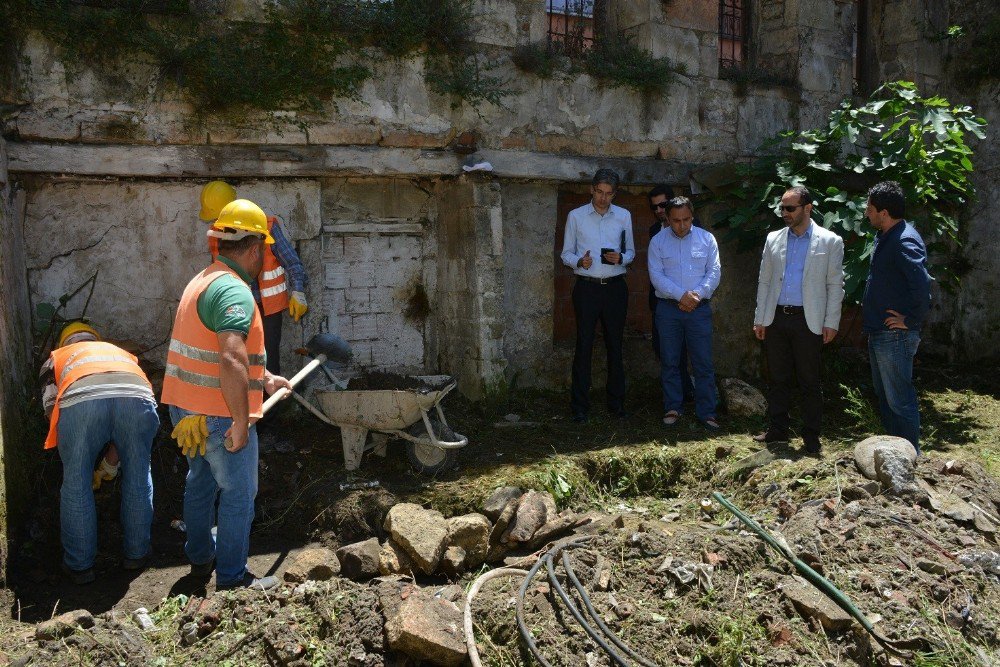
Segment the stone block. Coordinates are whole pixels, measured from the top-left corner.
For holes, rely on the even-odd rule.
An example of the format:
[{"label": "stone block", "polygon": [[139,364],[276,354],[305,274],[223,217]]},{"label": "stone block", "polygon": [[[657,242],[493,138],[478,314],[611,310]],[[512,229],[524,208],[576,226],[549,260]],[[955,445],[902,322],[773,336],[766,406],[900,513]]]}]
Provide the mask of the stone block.
[{"label": "stone block", "polygon": [[87,610],[80,609],[70,611],[38,624],[35,631],[35,639],[39,641],[53,640],[68,636],[78,628],[87,629],[93,627],[95,623],[93,616]]},{"label": "stone block", "polygon": [[713,30],[718,31],[718,12],[719,6],[717,2],[708,2],[701,0],[682,0],[663,4],[664,20],[667,24],[674,27],[705,31]]},{"label": "stone block", "polygon": [[336,554],[324,547],[311,546],[304,549],[294,557],[283,575],[284,580],[293,583],[301,583],[307,580],[322,581],[330,579],[338,574],[340,570],[340,563]]},{"label": "stone block", "polygon": [[454,603],[435,597],[420,589],[413,589],[399,604],[395,612],[387,615],[385,630],[386,637],[389,647],[418,661],[425,660],[431,664],[453,667],[463,664],[467,657],[467,649],[464,635],[461,609]]},{"label": "stone block", "polygon": [[913,445],[906,438],[884,435],[878,435],[867,438],[856,445],[854,451],[854,457],[857,467],[866,478],[876,480],[878,476],[874,458],[877,449],[892,449],[905,455],[914,464],[918,455]]},{"label": "stone block", "polygon": [[322,213],[324,220],[417,220],[428,217],[430,208],[433,204],[427,191],[408,179],[398,178],[353,178],[328,179],[323,182]]},{"label": "stone block", "polygon": [[46,141],[79,141],[81,130],[80,121],[73,112],[67,109],[60,109],[38,110],[30,106],[15,117],[14,124],[17,130],[18,137],[23,141],[39,140]]},{"label": "stone block", "polygon": [[368,580],[379,574],[380,558],[380,546],[377,538],[373,537],[362,542],[346,545],[337,550],[336,556],[340,563],[340,569],[342,576],[358,581]]},{"label": "stone block", "polygon": [[379,554],[379,571],[383,576],[400,575],[414,576],[414,566],[411,560],[404,550],[400,547],[390,538],[383,544]]},{"label": "stone block", "polygon": [[350,338],[352,341],[373,340],[379,337],[376,325],[376,319],[375,315],[356,315],[351,317],[351,334]]},{"label": "stone block", "polygon": [[802,615],[818,620],[826,631],[839,631],[849,628],[853,622],[853,618],[816,588],[803,579],[796,577],[784,577],[781,587],[782,592]]},{"label": "stone block", "polygon": [[385,520],[385,529],[391,534],[393,539],[425,574],[434,574],[443,554],[448,533],[446,521],[441,513],[434,510],[428,510],[411,503],[400,503],[391,508]]},{"label": "stone block", "polygon": [[369,314],[373,312],[372,304],[370,298],[370,288],[364,287],[351,287],[343,291],[345,299],[345,312],[352,315]]},{"label": "stone block", "polygon": [[344,236],[344,260],[350,263],[367,262],[372,262],[375,257],[375,250],[373,241],[371,237],[367,235],[361,236]]},{"label": "stone block", "polygon": [[464,565],[467,569],[474,569],[483,563],[487,554],[489,533],[492,526],[487,518],[480,514],[473,513],[450,518],[448,522],[448,531],[447,544],[451,547],[461,547],[465,558]]},{"label": "stone block", "polygon": [[523,490],[518,487],[510,486],[505,486],[497,489],[487,498],[483,505],[483,513],[490,521],[497,522],[500,516],[511,502],[519,499],[523,494]]},{"label": "stone block", "polygon": [[461,546],[450,546],[445,549],[439,567],[440,571],[452,580],[458,579],[467,569],[465,565],[466,557],[466,552]]},{"label": "stone block", "polygon": [[323,259],[331,262],[338,263],[344,261],[344,237],[338,234],[326,233],[321,235],[321,250]]},{"label": "stone block", "polygon": [[355,262],[350,265],[349,272],[349,283],[351,287],[368,287],[375,284],[376,266],[374,262]]},{"label": "stone block", "polygon": [[697,33],[687,28],[676,27],[671,25],[656,24],[650,27],[652,35],[652,52],[655,57],[667,57],[676,66],[682,67],[688,76],[698,76],[700,72],[700,45]]},{"label": "stone block", "polygon": [[372,145],[378,143],[382,136],[380,128],[375,123],[325,123],[309,125],[306,129],[308,144],[337,145]]},{"label": "stone block", "polygon": [[328,289],[338,289],[342,290],[349,287],[351,283],[349,269],[341,262],[325,264],[323,273],[324,287]]},{"label": "stone block", "polygon": [[407,128],[393,129],[385,128],[378,145],[389,147],[432,149],[446,148],[454,138],[456,134],[456,130],[452,128],[442,132],[430,133],[417,132]]}]

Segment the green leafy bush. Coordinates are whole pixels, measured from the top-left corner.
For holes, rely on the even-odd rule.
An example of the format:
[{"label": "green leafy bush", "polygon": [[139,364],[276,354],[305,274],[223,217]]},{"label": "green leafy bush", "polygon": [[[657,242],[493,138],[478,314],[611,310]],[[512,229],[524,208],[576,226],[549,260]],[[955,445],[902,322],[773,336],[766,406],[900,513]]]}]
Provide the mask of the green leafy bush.
[{"label": "green leafy bush", "polygon": [[666,58],[656,58],[650,52],[636,46],[626,35],[614,35],[597,41],[592,49],[586,53],[585,69],[591,75],[613,86],[630,88],[646,94],[662,94],[667,90],[674,77],[674,72],[670,60]]},{"label": "green leafy bush", "polygon": [[946,287],[957,286],[964,264],[955,251],[961,246],[960,215],[975,193],[969,176],[973,169],[973,150],[966,142],[967,133],[984,139],[985,120],[975,116],[969,107],[953,107],[944,97],[921,97],[914,83],[900,81],[883,85],[860,107],[847,100],[831,114],[826,128],[785,132],[765,143],[759,155],[748,164],[739,167],[736,182],[730,189],[716,193],[724,208],[716,214],[716,225],[729,229],[728,234],[743,249],[759,248],[768,232],[783,225],[776,213],[784,189],[794,185],[808,185],[814,196],[814,220],[845,238],[846,299],[850,304],[861,301],[875,231],[864,217],[869,187],[882,180],[897,180],[903,187],[907,200],[907,219],[914,221],[928,245],[935,278]]}]

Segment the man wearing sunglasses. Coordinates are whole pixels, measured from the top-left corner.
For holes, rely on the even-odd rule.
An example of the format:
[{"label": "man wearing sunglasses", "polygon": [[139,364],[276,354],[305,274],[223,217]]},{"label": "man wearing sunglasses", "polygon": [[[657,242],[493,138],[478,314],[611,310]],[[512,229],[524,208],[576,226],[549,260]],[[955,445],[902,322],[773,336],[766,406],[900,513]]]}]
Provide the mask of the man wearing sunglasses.
[{"label": "man wearing sunglasses", "polygon": [[576,325],[576,343],[572,370],[571,407],[573,422],[584,423],[588,420],[592,354],[596,324],[601,323],[607,354],[607,405],[609,413],[624,420],[628,415],[624,408],[625,380],[623,360],[623,341],[628,299],[628,288],[625,281],[626,267],[635,257],[631,215],[628,211],[611,203],[620,181],[618,174],[610,169],[599,169],[593,177],[591,189],[592,201],[571,211],[567,216],[561,260],[578,275],[572,295]]},{"label": "man wearing sunglasses", "polygon": [[753,329],[755,336],[763,342],[770,378],[768,397],[769,429],[753,439],[761,443],[787,442],[790,423],[789,414],[793,381],[798,383],[803,419],[802,435],[805,451],[810,454],[819,454],[822,410],[822,394],[820,378],[822,347],[836,337],[844,294],[843,241],[838,235],[812,222],[812,196],[805,186],[796,186],[786,190],[781,199],[780,214],[786,226],[768,235],[763,249]]}]

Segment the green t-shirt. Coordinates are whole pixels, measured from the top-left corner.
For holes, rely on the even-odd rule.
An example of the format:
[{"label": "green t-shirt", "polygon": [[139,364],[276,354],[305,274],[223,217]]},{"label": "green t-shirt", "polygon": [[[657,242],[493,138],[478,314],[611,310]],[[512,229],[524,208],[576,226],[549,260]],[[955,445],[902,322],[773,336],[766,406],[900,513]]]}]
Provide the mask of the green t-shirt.
[{"label": "green t-shirt", "polygon": [[234,262],[220,255],[217,259],[232,268],[240,277],[225,275],[213,281],[198,298],[197,307],[198,314],[205,327],[216,333],[232,331],[248,336],[253,318],[255,305],[251,290],[248,284],[252,278]]}]

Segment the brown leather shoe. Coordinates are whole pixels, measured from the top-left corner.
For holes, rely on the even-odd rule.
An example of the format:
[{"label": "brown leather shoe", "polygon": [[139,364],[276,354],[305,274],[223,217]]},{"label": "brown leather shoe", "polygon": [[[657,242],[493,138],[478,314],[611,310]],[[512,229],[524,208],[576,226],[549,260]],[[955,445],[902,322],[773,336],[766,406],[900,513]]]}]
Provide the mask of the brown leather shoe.
[{"label": "brown leather shoe", "polygon": [[770,429],[762,433],[752,437],[753,441],[763,444],[788,443],[788,437],[787,433],[771,429]]}]

